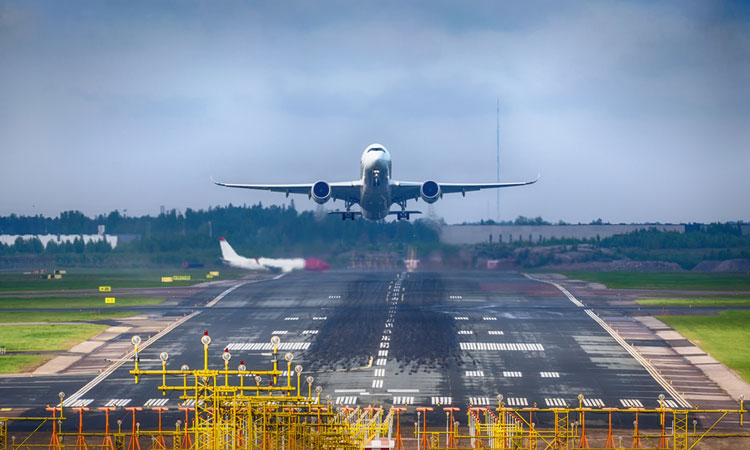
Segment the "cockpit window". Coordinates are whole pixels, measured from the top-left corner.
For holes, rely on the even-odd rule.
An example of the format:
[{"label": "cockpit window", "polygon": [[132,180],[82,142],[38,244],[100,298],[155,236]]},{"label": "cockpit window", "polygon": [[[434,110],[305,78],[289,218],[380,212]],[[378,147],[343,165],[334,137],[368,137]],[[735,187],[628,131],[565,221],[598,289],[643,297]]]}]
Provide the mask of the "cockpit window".
[{"label": "cockpit window", "polygon": [[384,149],[380,147],[373,147],[368,149],[368,153],[371,152],[375,151],[384,152]]}]

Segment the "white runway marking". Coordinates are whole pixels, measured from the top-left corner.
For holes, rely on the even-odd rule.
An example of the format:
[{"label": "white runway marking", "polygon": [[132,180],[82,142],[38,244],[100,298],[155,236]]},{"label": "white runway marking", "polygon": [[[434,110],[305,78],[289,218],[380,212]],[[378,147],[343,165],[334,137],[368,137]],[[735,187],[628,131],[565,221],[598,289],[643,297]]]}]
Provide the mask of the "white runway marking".
[{"label": "white runway marking", "polygon": [[507,398],[506,401],[506,405],[510,406],[514,406],[523,407],[528,406],[528,403],[527,398]]},{"label": "white runway marking", "polygon": [[486,350],[509,351],[544,351],[544,347],[540,344],[536,343],[487,343],[465,342],[460,342],[460,350]]},{"label": "white runway marking", "polygon": [[488,397],[469,397],[469,403],[474,406],[489,406],[491,403],[491,399]]},{"label": "white runway marking", "polygon": [[565,407],[566,403],[564,399],[562,398],[544,398],[545,402],[548,407]]},{"label": "white runway marking", "polygon": [[543,378],[559,378],[560,376],[561,375],[557,372],[540,372],[540,376]]},{"label": "white runway marking", "polygon": [[127,399],[115,398],[117,399],[112,399],[105,404],[105,407],[115,406],[119,407],[123,407],[127,405],[131,402],[131,399]]},{"label": "white runway marking", "polygon": [[299,320],[299,317],[285,317],[284,320],[287,321],[294,321]]},{"label": "white runway marking", "polygon": [[388,349],[389,347],[389,343],[387,342],[381,342],[380,344],[380,348],[383,349]]},{"label": "white runway marking", "polygon": [[342,397],[336,397],[335,402],[335,404],[340,405],[353,405],[357,403],[357,401],[358,397],[354,396],[346,396]]},{"label": "white runway marking", "polygon": [[466,316],[457,316],[453,318],[456,320],[468,320],[470,319]]},{"label": "white runway marking", "polygon": [[469,330],[459,330],[457,333],[457,334],[462,335],[469,335],[473,334],[473,331]]},{"label": "white runway marking", "polygon": [[341,297],[341,295],[329,295],[328,298],[331,299],[340,299]]},{"label": "white runway marking", "polygon": [[288,330],[275,330],[270,334],[275,335],[284,335],[288,333]]},{"label": "white runway marking", "polygon": [[480,370],[475,370],[477,371],[466,371],[465,374],[466,377],[484,377],[484,372]]},{"label": "white runway marking", "polygon": [[418,389],[388,389],[387,392],[390,393],[418,393],[421,391]]},{"label": "white runway marking", "polygon": [[78,399],[71,402],[68,402],[64,401],[63,403],[63,407],[66,408],[72,408],[85,407],[92,403],[95,399]]},{"label": "white runway marking", "polygon": [[431,404],[436,405],[451,405],[452,403],[452,397],[431,397]]},{"label": "white runway marking", "polygon": [[503,377],[522,377],[522,372],[518,371],[503,371]]},{"label": "white runway marking", "polygon": [[383,388],[383,380],[381,379],[377,379],[372,381],[372,388]]},{"label": "white runway marking", "polygon": [[385,369],[381,368],[375,370],[375,377],[384,377],[385,375]]},{"label": "white runway marking", "polygon": [[327,320],[327,316],[314,316],[313,315],[312,320]]},{"label": "white runway marking", "polygon": [[170,399],[166,398],[157,398],[153,399],[150,399],[145,402],[144,407],[161,407],[165,405],[168,401]]},{"label": "white runway marking", "polygon": [[604,407],[604,404],[602,400],[597,398],[598,399],[594,399],[584,398],[583,401],[583,405],[586,407],[594,408],[595,407]]},{"label": "white runway marking", "polygon": [[304,335],[314,334],[318,334],[318,330],[303,330],[302,333]]},{"label": "white runway marking", "polygon": [[388,355],[388,350],[379,350],[378,352],[378,356],[381,357],[387,357]]},{"label": "white runway marking", "polygon": [[621,399],[619,400],[624,407],[629,408],[643,408],[643,405],[640,400],[634,399]]},{"label": "white runway marking", "polygon": [[664,407],[669,408],[675,409],[679,408],[679,405],[673,400],[664,400],[663,405],[664,403]]},{"label": "white runway marking", "polygon": [[[691,408],[691,404],[683,398],[670,383],[666,381],[658,371],[653,367],[651,363],[642,356],[633,348],[613,329],[590,309],[586,309],[585,313],[596,322],[635,359],[646,369],[649,373],[682,407]],[[526,278],[536,281],[552,285],[559,289],[570,301],[580,307],[584,307],[583,303],[577,300],[572,294],[559,284],[554,282],[537,279],[527,274],[523,274]]]},{"label": "white runway marking", "polygon": [[376,361],[375,365],[379,366],[383,366],[386,365],[386,358],[378,358]]},{"label": "white runway marking", "polygon": [[388,341],[390,340],[390,336],[383,335],[381,338],[382,341]]},{"label": "white runway marking", "polygon": [[394,396],[393,399],[393,404],[396,405],[410,405],[414,403],[414,397],[412,396]]},{"label": "white runway marking", "polygon": [[484,315],[483,320],[488,321],[496,321],[497,319],[497,317],[489,316],[485,316]]},{"label": "white runway marking", "polygon": [[[190,407],[194,407],[196,403],[195,399],[186,399],[182,404],[183,406]],[[201,405],[205,404],[203,400],[199,400],[198,404]]]},{"label": "white runway marking", "polygon": [[449,298],[451,300],[458,300],[462,299],[462,296],[460,295],[450,295]]},{"label": "white runway marking", "polygon": [[[265,342],[263,343],[230,343],[225,347],[231,351],[239,351],[248,350],[252,351],[263,350],[273,350],[273,345],[269,342]],[[304,342],[281,342],[278,346],[278,350],[305,350],[310,347],[310,343]]]},{"label": "white runway marking", "polygon": [[492,335],[504,335],[504,332],[499,330],[491,330],[487,332],[489,333],[487,334]]}]

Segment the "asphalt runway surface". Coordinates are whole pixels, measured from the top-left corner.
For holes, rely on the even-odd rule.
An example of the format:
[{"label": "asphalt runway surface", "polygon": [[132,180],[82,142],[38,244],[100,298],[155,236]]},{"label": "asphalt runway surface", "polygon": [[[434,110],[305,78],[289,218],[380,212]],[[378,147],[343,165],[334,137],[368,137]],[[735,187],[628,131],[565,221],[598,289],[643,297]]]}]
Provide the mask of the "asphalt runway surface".
[{"label": "asphalt runway surface", "polygon": [[[200,339],[206,329],[210,335],[209,366],[215,369],[223,368],[221,355],[226,347],[231,353],[230,367],[235,369],[242,359],[249,371],[270,369],[271,336],[281,337],[280,360],[287,351],[294,353],[294,362],[315,378],[314,386],[321,385],[335,406],[407,406],[412,413],[415,406],[441,407],[497,406],[496,394],[502,394],[508,407],[578,407],[578,395],[583,393],[585,406],[658,408],[658,394],[667,394],[667,406],[678,406],[665,390],[604,328],[554,286],[513,273],[476,271],[430,272],[393,272],[331,271],[324,273],[293,273],[280,278],[239,286],[209,307],[194,308],[197,298],[190,298],[171,312],[199,312],[141,352],[141,369],[160,369],[159,352],[169,352],[168,368],[177,369],[184,363],[195,369],[203,366],[203,351]],[[119,406],[118,416],[125,418],[123,407],[167,407],[174,411],[184,403],[174,391],[164,396],[156,388],[161,382],[160,377],[146,377],[137,385],[128,371],[134,367],[130,361],[82,393],[80,389],[92,381],[90,376],[7,378],[0,381],[0,407],[31,408],[30,414],[47,415],[40,407],[55,402],[58,390],[68,393],[67,405],[88,407]],[[200,292],[199,297],[208,301],[227,289],[223,287]],[[434,414],[436,423],[442,423],[442,411]],[[171,378],[169,384],[181,384],[181,379]],[[249,377],[245,385],[255,386]]]}]

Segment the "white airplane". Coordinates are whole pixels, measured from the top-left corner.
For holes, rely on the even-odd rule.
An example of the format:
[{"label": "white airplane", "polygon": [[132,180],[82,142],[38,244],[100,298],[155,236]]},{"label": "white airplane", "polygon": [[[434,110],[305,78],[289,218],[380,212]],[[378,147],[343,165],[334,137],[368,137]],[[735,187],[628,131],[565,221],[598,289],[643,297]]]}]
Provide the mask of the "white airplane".
[{"label": "white airplane", "polygon": [[[500,183],[441,183],[431,180],[420,182],[412,182],[396,181],[391,178],[392,170],[391,156],[385,147],[379,144],[371,144],[362,153],[360,180],[330,183],[322,180],[313,183],[297,184],[233,184],[218,182],[212,179],[215,184],[226,187],[261,190],[291,194],[305,194],[319,204],[324,204],[330,199],[344,201],[346,211],[332,211],[328,214],[341,214],[342,220],[353,219],[359,215],[371,220],[380,220],[391,214],[395,214],[398,220],[409,219],[410,214],[420,214],[420,211],[410,211],[406,209],[407,201],[421,199],[430,204],[436,202],[443,194],[460,193],[465,196],[466,192],[488,189],[528,185],[537,182],[539,177],[533,181]],[[358,203],[362,211],[352,211],[350,207]],[[400,211],[389,211],[394,203],[401,207]]]},{"label": "white airplane", "polygon": [[323,261],[315,258],[296,258],[282,259],[266,258],[262,257],[258,258],[249,258],[238,255],[224,238],[219,238],[222,255],[222,261],[229,266],[248,270],[271,271],[280,271],[286,273],[296,270],[326,271],[331,267]]}]

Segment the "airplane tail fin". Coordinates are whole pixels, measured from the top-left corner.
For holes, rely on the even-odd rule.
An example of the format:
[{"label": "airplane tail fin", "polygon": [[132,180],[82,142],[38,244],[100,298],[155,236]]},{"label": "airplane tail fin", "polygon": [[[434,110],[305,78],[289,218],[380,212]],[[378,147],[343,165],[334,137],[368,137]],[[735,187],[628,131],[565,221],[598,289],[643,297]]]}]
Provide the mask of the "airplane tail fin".
[{"label": "airplane tail fin", "polygon": [[236,260],[240,258],[239,256],[233,249],[223,237],[219,239],[222,255],[222,259],[229,261],[232,260]]}]

